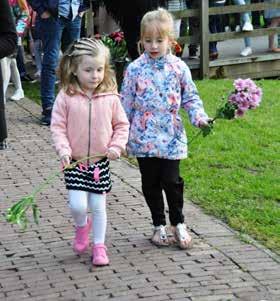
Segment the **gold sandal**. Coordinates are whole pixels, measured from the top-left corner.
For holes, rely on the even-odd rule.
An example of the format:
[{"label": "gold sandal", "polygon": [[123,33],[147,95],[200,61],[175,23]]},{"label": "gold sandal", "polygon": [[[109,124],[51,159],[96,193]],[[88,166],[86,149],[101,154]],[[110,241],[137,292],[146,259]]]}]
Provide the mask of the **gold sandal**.
[{"label": "gold sandal", "polygon": [[169,241],[167,236],[166,227],[167,226],[159,225],[161,226],[156,226],[154,230],[153,235],[151,239],[152,243],[156,245],[157,246],[169,246]]}]

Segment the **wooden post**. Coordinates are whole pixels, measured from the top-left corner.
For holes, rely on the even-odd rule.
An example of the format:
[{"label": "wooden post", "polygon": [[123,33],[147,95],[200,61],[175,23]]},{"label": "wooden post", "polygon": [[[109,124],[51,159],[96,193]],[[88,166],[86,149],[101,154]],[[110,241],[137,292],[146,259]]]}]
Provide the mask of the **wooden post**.
[{"label": "wooden post", "polygon": [[201,79],[208,78],[209,78],[209,0],[202,0],[204,1],[200,1],[200,39],[201,37],[200,44],[200,75]]}]

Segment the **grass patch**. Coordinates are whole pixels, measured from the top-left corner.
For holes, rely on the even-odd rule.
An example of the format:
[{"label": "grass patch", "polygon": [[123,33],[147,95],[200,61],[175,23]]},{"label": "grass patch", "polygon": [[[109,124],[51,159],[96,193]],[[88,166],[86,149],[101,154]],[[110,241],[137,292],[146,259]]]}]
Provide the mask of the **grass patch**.
[{"label": "grass patch", "polygon": [[[254,111],[250,111],[242,118],[230,121],[218,120],[215,125],[214,134],[205,138],[200,137],[193,141],[189,148],[189,158],[181,162],[181,173],[185,181],[186,191],[186,197],[203,208],[206,212],[219,218],[241,233],[248,234],[262,243],[280,255],[280,161],[279,150],[280,146],[279,101],[280,97],[279,80],[262,80],[257,83],[262,86],[264,94],[262,104]],[[210,116],[214,116],[215,112],[223,96],[227,95],[232,89],[233,80],[205,80],[196,82],[200,95],[204,102],[206,110]],[[24,89],[26,96],[40,104],[39,84],[24,83]],[[190,125],[186,114],[182,112],[187,133],[190,140],[199,130]],[[135,163],[135,160],[129,161]]]},{"label": "grass patch", "polygon": [[22,83],[24,92],[26,97],[29,97],[27,98],[31,99],[38,104],[41,105],[40,88],[40,83],[38,82],[32,83],[28,82],[24,82]]},{"label": "grass patch", "polygon": [[[245,117],[231,121],[221,120],[216,121],[214,134],[204,138],[200,137],[192,142],[189,148],[190,155],[188,159],[182,161],[181,172],[186,182],[186,197],[202,207],[207,212],[221,219],[237,230],[250,235],[274,251],[280,254],[280,209],[279,205],[280,197],[280,162],[279,149],[280,145],[279,106],[279,82],[275,80],[262,80],[257,83],[262,86],[264,94],[261,106],[254,111],[249,111]],[[196,83],[206,109],[210,116],[213,116],[221,98],[232,89],[232,80],[210,80],[208,81],[197,81]],[[183,114],[186,128],[189,139],[196,134],[197,130],[190,125],[184,113]]]}]

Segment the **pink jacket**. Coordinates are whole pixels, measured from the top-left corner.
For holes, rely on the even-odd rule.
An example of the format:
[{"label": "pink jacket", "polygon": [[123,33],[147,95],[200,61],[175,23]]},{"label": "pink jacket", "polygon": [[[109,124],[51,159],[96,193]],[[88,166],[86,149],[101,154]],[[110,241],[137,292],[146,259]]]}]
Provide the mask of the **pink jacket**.
[{"label": "pink jacket", "polygon": [[91,99],[82,93],[71,96],[67,95],[62,89],[58,94],[54,104],[52,113],[51,128],[52,137],[56,151],[60,157],[67,155],[76,160],[89,156],[93,156],[97,154],[105,154],[109,148],[120,155],[125,149],[128,138],[129,127],[129,123],[119,98],[119,95],[114,93],[102,93],[94,95]]}]

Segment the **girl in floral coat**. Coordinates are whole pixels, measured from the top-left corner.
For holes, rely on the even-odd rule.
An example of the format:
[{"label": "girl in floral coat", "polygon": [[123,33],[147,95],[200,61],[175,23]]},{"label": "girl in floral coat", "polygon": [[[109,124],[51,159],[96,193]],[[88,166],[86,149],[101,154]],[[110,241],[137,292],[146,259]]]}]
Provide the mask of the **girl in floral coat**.
[{"label": "girl in floral coat", "polygon": [[171,241],[167,239],[163,197],[162,190],[165,192],[169,208],[169,217],[173,232],[180,248],[185,249],[191,245],[191,237],[185,228],[183,210],[183,195],[184,183],[179,174],[180,159],[187,158],[187,140],[186,135],[179,112],[180,106],[186,110],[193,125],[197,127],[208,126],[209,119],[204,110],[203,105],[191,76],[190,70],[182,60],[171,53],[170,49],[174,41],[173,19],[169,12],[164,9],[160,8],[145,14],[141,22],[141,43],[145,51],[141,56],[129,65],[126,71],[122,87],[122,102],[130,123],[129,141],[127,147],[128,154],[137,157],[142,178],[142,187],[144,196],[151,211],[154,228],[152,242],[158,245],[169,245]]}]

